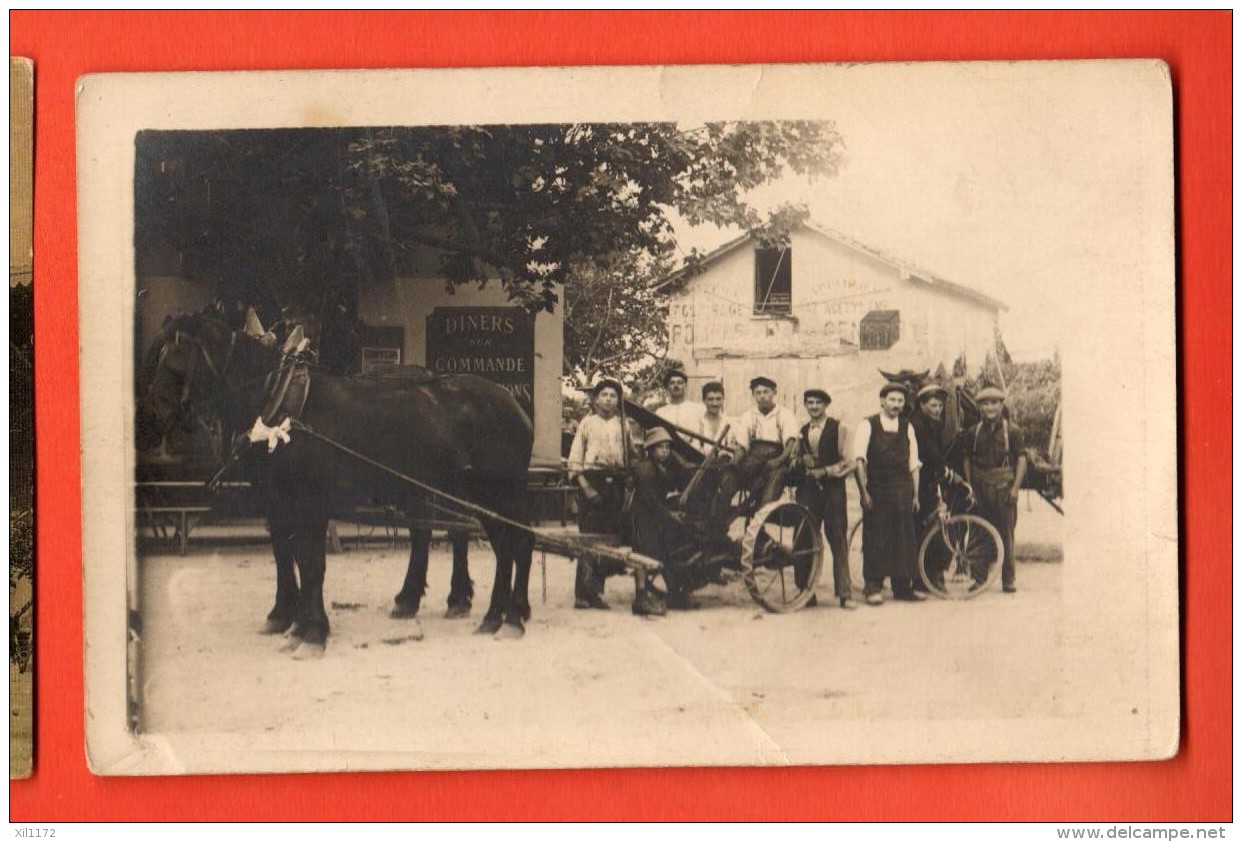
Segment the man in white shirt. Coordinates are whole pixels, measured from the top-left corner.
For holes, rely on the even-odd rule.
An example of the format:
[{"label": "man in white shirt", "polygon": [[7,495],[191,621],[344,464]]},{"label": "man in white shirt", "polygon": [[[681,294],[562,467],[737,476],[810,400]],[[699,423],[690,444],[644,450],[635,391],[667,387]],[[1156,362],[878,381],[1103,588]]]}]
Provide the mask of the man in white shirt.
[{"label": "man in white shirt", "polygon": [[688,379],[686,374],[677,368],[666,373],[663,384],[668,394],[669,401],[656,411],[657,416],[685,430],[696,431],[706,410],[704,404],[686,399],[686,394]]},{"label": "man in white shirt", "polygon": [[[627,447],[634,453],[636,429],[624,429],[619,411],[623,387],[616,381],[604,378],[594,388],[593,413],[582,419],[577,428],[567,461],[570,481],[579,487],[579,505],[578,528],[581,533],[620,535],[625,493],[625,474],[628,466]],[[605,609],[609,607],[602,597],[604,578],[624,571],[624,566],[602,562],[594,565],[585,554],[579,558],[575,586],[575,608]]]},{"label": "man in white shirt", "polygon": [[760,442],[773,443],[777,448],[762,448],[766,462],[762,467],[767,479],[760,493],[760,505],[778,499],[783,491],[792,457],[797,447],[800,425],[795,415],[788,409],[776,403],[777,384],[770,378],[759,376],[750,380],[750,388],[755,404],[741,419],[742,430],[738,435],[752,455],[758,455],[755,445]]},{"label": "man in white shirt", "polygon": [[880,605],[884,601],[881,592],[885,578],[890,578],[894,599],[901,601],[923,601],[927,596],[913,589],[914,578],[918,578],[914,527],[911,513],[918,511],[919,458],[917,441],[913,427],[903,413],[907,391],[900,383],[888,382],[880,389],[881,412],[866,419],[858,426],[853,447],[857,468],[856,479],[860,492],[863,511],[864,594],[868,605]]},{"label": "man in white shirt", "polygon": [[[723,384],[713,380],[702,387],[702,396],[705,410],[696,427],[689,428],[704,438],[713,442],[717,441],[727,424],[729,430],[721,444],[721,452],[717,458],[732,459],[741,454],[742,445],[738,437],[738,422],[723,413],[725,396]],[[705,441],[695,441],[695,446],[705,454],[710,453],[714,446]]]}]

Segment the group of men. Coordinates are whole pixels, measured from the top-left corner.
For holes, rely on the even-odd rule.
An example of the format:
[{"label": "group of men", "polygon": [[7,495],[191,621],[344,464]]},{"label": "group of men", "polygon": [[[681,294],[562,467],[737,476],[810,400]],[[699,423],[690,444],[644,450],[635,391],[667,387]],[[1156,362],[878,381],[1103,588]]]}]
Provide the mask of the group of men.
[{"label": "group of men", "polygon": [[[889,381],[880,390],[880,411],[862,421],[853,432],[827,412],[832,397],[823,388],[808,389],[802,397],[809,420],[803,423],[776,401],[777,383],[763,375],[749,381],[753,404],[741,418],[729,418],[723,413],[725,393],[720,381],[703,385],[701,403],[687,399],[688,376],[674,369],[663,380],[669,401],[655,413],[678,429],[676,434],[657,426],[645,432],[631,420],[623,427],[622,388],[615,380],[603,380],[593,388],[593,412],[578,424],[568,458],[570,474],[579,489],[579,531],[622,535],[636,550],[663,560],[682,553],[684,543],[698,537],[685,528],[685,487],[693,470],[673,453],[674,434],[718,461],[759,460],[758,482],[749,490],[759,505],[779,498],[792,480],[797,500],[812,513],[832,555],[834,594],[842,609],[857,608],[849,571],[846,482],[854,475],[863,511],[863,600],[871,605],[882,605],[885,579],[897,601],[926,600],[925,587],[917,568],[917,541],[938,503],[938,485],[945,475],[946,443],[944,433],[945,389],[933,383],[917,391],[917,411],[907,412],[907,386]],[[1022,431],[1003,414],[1005,394],[989,386],[976,395],[982,421],[963,432],[965,480],[975,486],[981,514],[995,525],[1003,538],[1002,582],[1005,593],[1016,592],[1013,541],[1017,501],[1026,469]],[[698,607],[691,596],[694,585],[677,565],[665,563],[666,596],[645,585],[636,591],[634,613],[647,614]],[[575,608],[608,608],[602,597],[604,579],[624,568],[580,559],[575,587]],[[633,498],[626,515],[626,477],[632,477]]]}]

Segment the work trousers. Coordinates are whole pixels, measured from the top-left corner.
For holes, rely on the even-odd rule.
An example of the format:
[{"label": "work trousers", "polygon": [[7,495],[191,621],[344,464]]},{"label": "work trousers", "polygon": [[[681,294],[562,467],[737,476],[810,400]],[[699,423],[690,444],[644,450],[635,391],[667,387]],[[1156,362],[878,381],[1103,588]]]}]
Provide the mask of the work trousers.
[{"label": "work trousers", "polygon": [[[578,528],[581,533],[618,535],[622,534],[625,485],[623,478],[616,475],[589,471],[583,473],[599,496],[592,502],[580,490],[579,495]],[[626,566],[619,561],[582,554],[578,559],[575,581],[575,597],[584,597],[590,594],[602,594],[606,578],[626,572]]]},{"label": "work trousers", "polygon": [[1016,573],[1014,550],[1014,535],[1017,519],[1017,504],[1009,500],[1015,474],[1012,468],[996,468],[974,472],[972,479],[979,503],[979,513],[991,523],[1001,535],[1003,545],[1002,584],[1015,585]]},{"label": "work trousers", "polygon": [[[826,479],[821,483],[808,478],[799,485],[796,496],[797,501],[808,509],[815,519],[816,528],[822,530],[832,557],[834,592],[837,599],[852,598],[852,587],[848,561],[846,489],[844,479]],[[797,582],[799,588],[805,583]]]}]

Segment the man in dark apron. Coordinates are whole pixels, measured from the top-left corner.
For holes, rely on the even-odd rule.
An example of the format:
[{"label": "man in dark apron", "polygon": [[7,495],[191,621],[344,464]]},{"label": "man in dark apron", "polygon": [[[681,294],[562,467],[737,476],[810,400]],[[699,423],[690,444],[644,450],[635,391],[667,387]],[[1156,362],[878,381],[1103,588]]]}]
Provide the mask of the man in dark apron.
[{"label": "man in dark apron", "polygon": [[979,513],[995,526],[1002,538],[1004,550],[1002,570],[1002,586],[1005,593],[1016,593],[1016,575],[1014,553],[1014,533],[1017,517],[1017,502],[1027,469],[1023,431],[1003,416],[1004,391],[991,386],[981,389],[976,397],[982,420],[966,432],[965,439],[968,454],[964,469],[966,481],[972,485],[979,503]]},{"label": "man in dark apron", "polygon": [[909,420],[903,415],[906,393],[904,386],[889,381],[880,391],[882,412],[867,418],[859,427],[855,440],[856,473],[863,511],[864,596],[869,606],[883,603],[881,591],[885,577],[890,579],[894,598],[900,601],[924,601],[927,595],[913,590],[913,581],[917,574],[914,523],[910,513],[918,511],[917,489],[919,474],[918,446]]}]

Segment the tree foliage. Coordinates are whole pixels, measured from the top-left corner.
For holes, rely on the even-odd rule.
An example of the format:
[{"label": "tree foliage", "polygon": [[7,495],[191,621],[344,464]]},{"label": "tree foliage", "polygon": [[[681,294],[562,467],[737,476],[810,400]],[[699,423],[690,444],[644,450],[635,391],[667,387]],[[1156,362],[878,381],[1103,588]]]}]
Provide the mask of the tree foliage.
[{"label": "tree foliage", "polygon": [[[1015,363],[1004,348],[1003,342],[999,344],[1004,383],[1007,391],[1006,405],[1011,419],[1023,429],[1027,445],[1044,451],[1048,449],[1055,414],[1061,400],[1061,362],[1059,354],[1044,360]],[[993,358],[982,371],[967,379],[964,385],[973,393],[986,385],[1000,385],[1002,381],[997,375]]]},{"label": "tree foliage", "polygon": [[692,224],[710,223],[763,231],[779,224],[780,215],[765,217],[745,201],[746,192],[788,172],[813,177],[836,173],[843,143],[831,121],[716,122],[692,128],[667,123],[525,125],[140,133],[137,144],[136,246],[139,263],[163,264],[182,274],[213,279],[223,291],[268,308],[290,306],[348,318],[357,286],[421,271],[420,255],[438,255],[434,271],[450,285],[497,278],[511,297],[535,311],[555,308],[559,286],[598,285],[617,265],[659,267],[676,254],[673,211]]},{"label": "tree foliage", "polygon": [[611,262],[604,264],[594,261],[579,262],[572,274],[572,281],[564,287],[564,373],[580,385],[590,384],[601,374],[624,377],[663,358],[667,347],[667,304],[655,291],[653,283],[667,273],[667,261],[650,261],[632,253],[616,254]]}]

